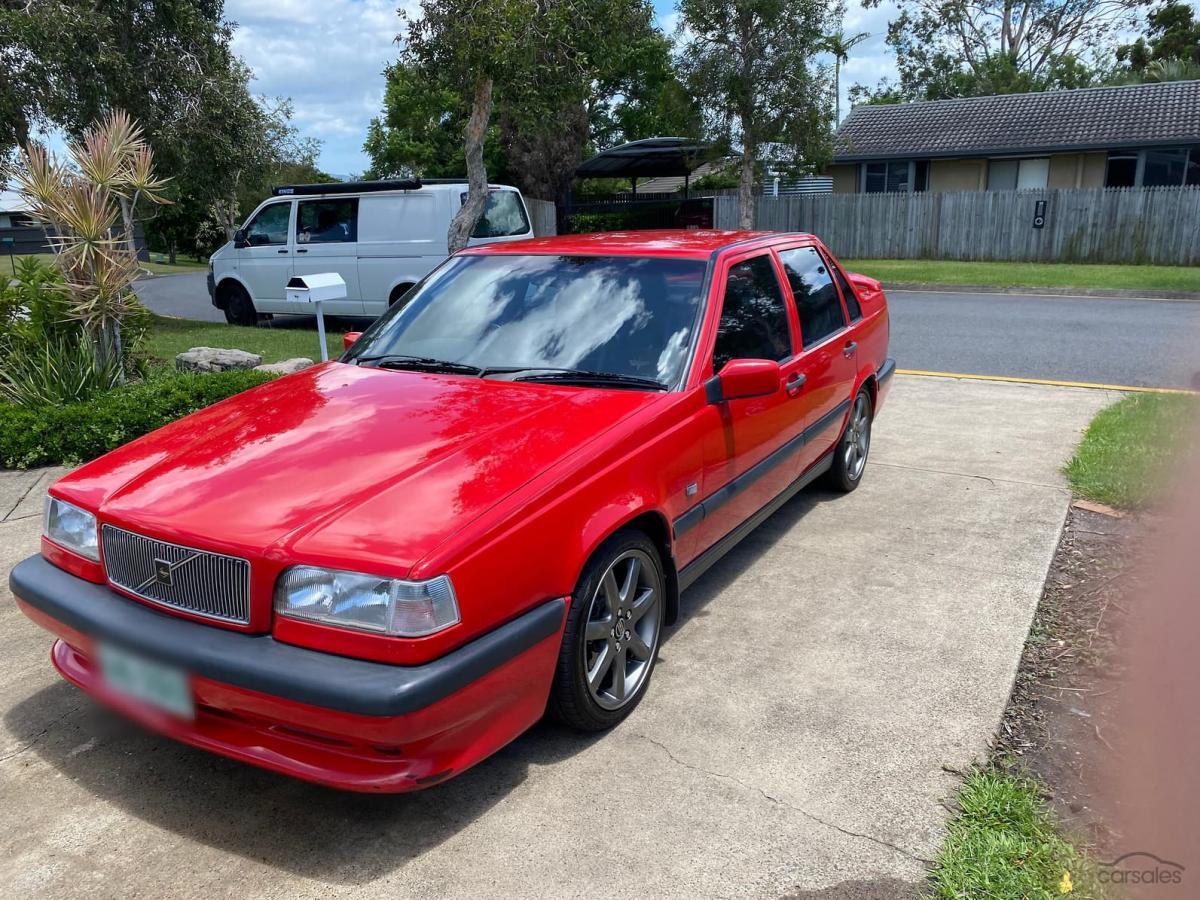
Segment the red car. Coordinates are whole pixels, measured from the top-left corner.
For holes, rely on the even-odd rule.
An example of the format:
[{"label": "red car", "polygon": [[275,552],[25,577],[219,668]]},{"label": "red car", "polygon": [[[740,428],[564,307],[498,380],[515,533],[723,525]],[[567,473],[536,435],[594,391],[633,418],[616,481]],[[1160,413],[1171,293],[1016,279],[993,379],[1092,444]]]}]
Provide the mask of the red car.
[{"label": "red car", "polygon": [[24,613],[56,636],[51,659],[65,678],[148,727],[195,746],[314,782],[355,790],[395,792],[422,788],[456,775],[514,739],[547,712],[579,729],[606,729],[626,717],[647,691],[663,631],[679,614],[681,591],[749,531],[816,477],[840,492],[855,489],[864,473],[872,427],[893,373],[885,297],[875,280],[846,273],[816,238],[801,234],[665,231],[559,237],[473,248],[447,261],[334,361],[248,391],[136,440],[57,481],[48,493],[42,553],[15,566],[9,584]]}]

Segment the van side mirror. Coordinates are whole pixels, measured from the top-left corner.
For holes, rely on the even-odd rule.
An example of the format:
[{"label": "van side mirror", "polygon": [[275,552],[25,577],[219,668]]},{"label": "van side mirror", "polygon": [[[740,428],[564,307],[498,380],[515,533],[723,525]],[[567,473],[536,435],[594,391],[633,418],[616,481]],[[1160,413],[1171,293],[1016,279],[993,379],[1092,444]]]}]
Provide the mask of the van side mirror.
[{"label": "van side mirror", "polygon": [[240,249],[248,246],[247,236],[245,229],[239,229],[234,233],[233,242],[235,249]]},{"label": "van side mirror", "polygon": [[780,366],[776,361],[761,359],[736,359],[728,362],[719,373],[704,384],[709,403],[719,403],[731,400],[772,395],[780,389],[782,378]]},{"label": "van side mirror", "polygon": [[362,332],[348,332],[343,335],[343,349],[348,350],[361,336]]}]

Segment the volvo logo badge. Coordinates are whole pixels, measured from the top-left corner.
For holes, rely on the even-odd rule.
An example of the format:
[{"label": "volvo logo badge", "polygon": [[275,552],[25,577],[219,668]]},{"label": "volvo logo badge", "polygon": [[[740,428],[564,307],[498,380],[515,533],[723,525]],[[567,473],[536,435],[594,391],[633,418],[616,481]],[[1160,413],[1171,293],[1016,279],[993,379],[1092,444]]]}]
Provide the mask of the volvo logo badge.
[{"label": "volvo logo badge", "polygon": [[154,580],[157,584],[168,587],[173,586],[172,575],[173,567],[170,561],[162,559],[156,558],[153,561],[154,573]]}]

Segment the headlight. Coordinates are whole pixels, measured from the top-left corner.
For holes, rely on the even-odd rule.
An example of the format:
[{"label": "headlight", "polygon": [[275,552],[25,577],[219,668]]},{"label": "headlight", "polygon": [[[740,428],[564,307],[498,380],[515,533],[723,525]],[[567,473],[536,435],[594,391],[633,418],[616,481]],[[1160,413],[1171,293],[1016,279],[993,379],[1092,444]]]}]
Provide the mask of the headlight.
[{"label": "headlight", "polygon": [[434,633],[457,623],[460,615],[450,577],[443,575],[420,583],[307,566],[300,566],[286,570],[277,582],[274,607],[278,615],[341,627],[401,637],[418,637]]},{"label": "headlight", "polygon": [[93,561],[99,561],[97,523],[94,515],[78,507],[49,495],[46,496],[43,534],[53,542]]}]

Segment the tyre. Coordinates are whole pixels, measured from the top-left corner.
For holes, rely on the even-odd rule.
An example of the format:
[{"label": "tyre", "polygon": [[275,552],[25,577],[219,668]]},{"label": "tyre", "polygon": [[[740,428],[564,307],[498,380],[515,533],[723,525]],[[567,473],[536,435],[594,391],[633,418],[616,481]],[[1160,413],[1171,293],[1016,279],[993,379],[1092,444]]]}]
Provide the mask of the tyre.
[{"label": "tyre", "polygon": [[224,310],[226,319],[229,324],[244,325],[255,325],[258,321],[258,315],[250,297],[244,288],[240,285],[235,284],[228,287],[228,294]]},{"label": "tyre", "polygon": [[589,560],[578,581],[568,616],[548,708],[550,715],[569,726],[584,731],[606,730],[623,720],[645,695],[657,656],[666,603],[663,565],[656,547],[643,532],[627,528],[608,539]]},{"label": "tyre", "polygon": [[827,485],[837,491],[850,492],[858,486],[864,473],[870,446],[873,407],[869,390],[865,387],[859,391],[854,401],[846,427],[835,449],[831,468],[826,479]]}]

